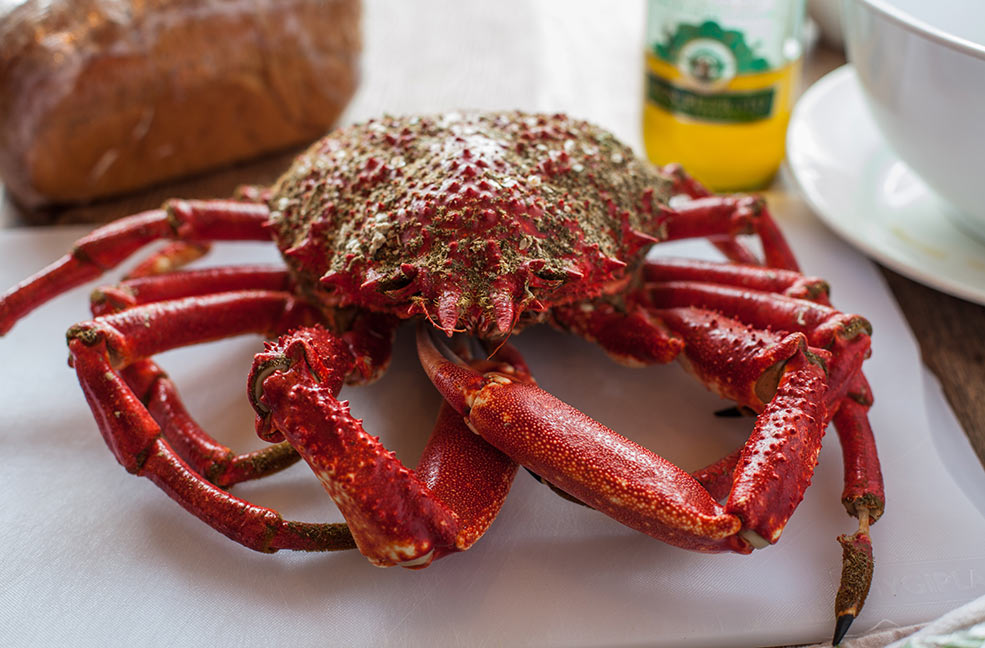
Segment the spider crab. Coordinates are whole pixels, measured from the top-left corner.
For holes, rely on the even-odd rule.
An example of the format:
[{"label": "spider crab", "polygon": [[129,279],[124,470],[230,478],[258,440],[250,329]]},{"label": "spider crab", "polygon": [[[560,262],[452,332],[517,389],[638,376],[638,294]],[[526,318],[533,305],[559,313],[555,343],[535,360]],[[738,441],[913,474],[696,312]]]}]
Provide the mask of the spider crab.
[{"label": "spider crab", "polygon": [[[864,601],[872,566],[868,526],[884,509],[881,479],[867,413],[871,395],[860,369],[870,345],[868,322],[830,307],[824,282],[804,276],[760,198],[712,195],[676,167],[653,169],[606,131],[562,115],[466,114],[376,120],[339,130],[311,146],[271,189],[245,188],[237,200],[180,201],[103,226],[79,241],[71,253],[10,291],[0,300],[0,334],[53,295],[95,278],[153,240],[171,239],[121,283],[93,293],[94,320],[71,327],[67,335],[73,365],[106,442],[125,469],[151,479],[189,511],[236,541],[259,551],[357,548],[377,565],[427,566],[432,560],[470,547],[492,522],[520,464],[565,494],[645,534],[697,552],[745,552],[775,542],[810,482],[824,430],[832,420],[842,441],[846,470],[845,505],[859,520],[859,532],[839,538],[846,551],[837,607],[841,635]],[[595,341],[616,360],[632,365],[677,361],[709,387],[758,417],[747,444],[722,460],[691,474],[619,435],[539,388],[507,336],[540,321]],[[275,337],[256,358],[247,385],[260,436],[276,445],[239,456],[209,437],[188,415],[173,384],[150,358],[167,349],[249,332]],[[425,371],[446,401],[418,466],[410,470],[365,430],[336,397],[343,384],[367,382],[385,370],[398,324],[418,318],[417,346]],[[340,508],[348,524],[295,523],[228,493],[230,485],[283,469],[300,456],[306,460]],[[282,252],[288,268],[240,267],[178,270],[217,241],[272,239]],[[707,236],[724,254],[726,262],[645,259],[648,249],[661,241]],[[485,345],[485,354],[456,353],[435,338],[434,332],[465,332]],[[757,234],[762,247],[762,263],[736,237]]]}]

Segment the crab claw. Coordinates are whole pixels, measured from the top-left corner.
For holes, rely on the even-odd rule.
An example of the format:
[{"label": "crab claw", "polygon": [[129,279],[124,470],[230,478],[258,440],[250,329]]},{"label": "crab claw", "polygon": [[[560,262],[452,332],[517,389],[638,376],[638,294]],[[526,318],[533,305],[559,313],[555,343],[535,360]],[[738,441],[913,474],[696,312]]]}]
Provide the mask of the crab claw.
[{"label": "crab claw", "polygon": [[468,426],[494,447],[564,491],[624,524],[675,546],[707,552],[733,551],[747,554],[752,547],[738,535],[742,521],[719,505],[691,475],[654,453],[621,436],[534,385],[516,380],[504,372],[480,373],[441,354],[429,332],[423,326],[418,329],[418,353],[425,370],[447,402],[464,416]]}]

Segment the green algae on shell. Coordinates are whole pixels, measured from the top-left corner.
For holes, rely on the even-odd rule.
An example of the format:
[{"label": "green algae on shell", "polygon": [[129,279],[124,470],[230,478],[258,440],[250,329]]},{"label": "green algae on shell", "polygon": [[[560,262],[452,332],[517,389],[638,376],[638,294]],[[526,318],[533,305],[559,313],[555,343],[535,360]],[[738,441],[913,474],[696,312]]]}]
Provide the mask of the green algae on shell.
[{"label": "green algae on shell", "polygon": [[525,321],[524,312],[597,297],[637,268],[648,246],[661,237],[672,180],[635,156],[632,150],[602,128],[561,115],[465,112],[425,117],[386,117],[334,131],[300,156],[274,187],[269,202],[274,235],[295,275],[308,294],[329,292],[336,303],[395,313],[403,318],[423,313],[447,329],[463,328],[486,338],[504,334]]}]

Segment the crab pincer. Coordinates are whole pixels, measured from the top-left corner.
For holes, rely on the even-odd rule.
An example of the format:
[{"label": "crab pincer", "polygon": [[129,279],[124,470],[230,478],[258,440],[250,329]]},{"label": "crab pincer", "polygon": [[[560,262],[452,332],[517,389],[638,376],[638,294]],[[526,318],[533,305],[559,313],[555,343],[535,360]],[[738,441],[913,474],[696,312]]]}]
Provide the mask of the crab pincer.
[{"label": "crab pincer", "polygon": [[742,554],[775,541],[802,496],[814,467],[825,416],[812,407],[817,391],[825,388],[822,369],[801,352],[788,361],[776,393],[741,455],[727,505],[721,506],[692,475],[651,451],[627,439],[533,384],[520,384],[508,376],[491,372],[483,375],[443,355],[427,330],[418,329],[418,353],[426,372],[448,403],[466,417],[467,425],[489,443],[563,491],[624,524],[675,546],[706,552],[734,551]]},{"label": "crab pincer", "polygon": [[[249,380],[251,399],[257,412],[257,432],[268,441],[287,440],[307,462],[339,508],[360,551],[377,566],[427,567],[433,560],[466,549],[479,539],[495,518],[510,489],[518,465],[463,427],[462,418],[446,404],[441,407],[435,427],[416,468],[410,469],[363,428],[362,422],[351,414],[348,404],[335,398],[344,382],[360,382],[375,372],[364,368],[387,362],[389,347],[381,353],[379,340],[386,339],[386,323],[369,326],[339,336],[321,327],[307,328],[281,337],[256,356]],[[510,363],[474,360],[473,365],[483,370],[508,371],[520,383],[530,379],[519,356]],[[501,355],[509,358],[511,350],[506,346]]]}]

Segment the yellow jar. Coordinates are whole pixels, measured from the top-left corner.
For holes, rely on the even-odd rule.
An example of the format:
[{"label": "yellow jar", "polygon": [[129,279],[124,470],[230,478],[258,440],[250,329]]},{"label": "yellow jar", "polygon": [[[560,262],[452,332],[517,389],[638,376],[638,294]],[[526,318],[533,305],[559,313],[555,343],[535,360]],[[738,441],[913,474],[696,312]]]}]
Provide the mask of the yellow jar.
[{"label": "yellow jar", "polygon": [[715,191],[734,191],[761,188],[773,178],[785,154],[785,134],[800,75],[800,28],[803,18],[803,3],[795,0],[649,0],[643,117],[643,135],[647,156],[656,164],[679,162],[692,175]]}]

